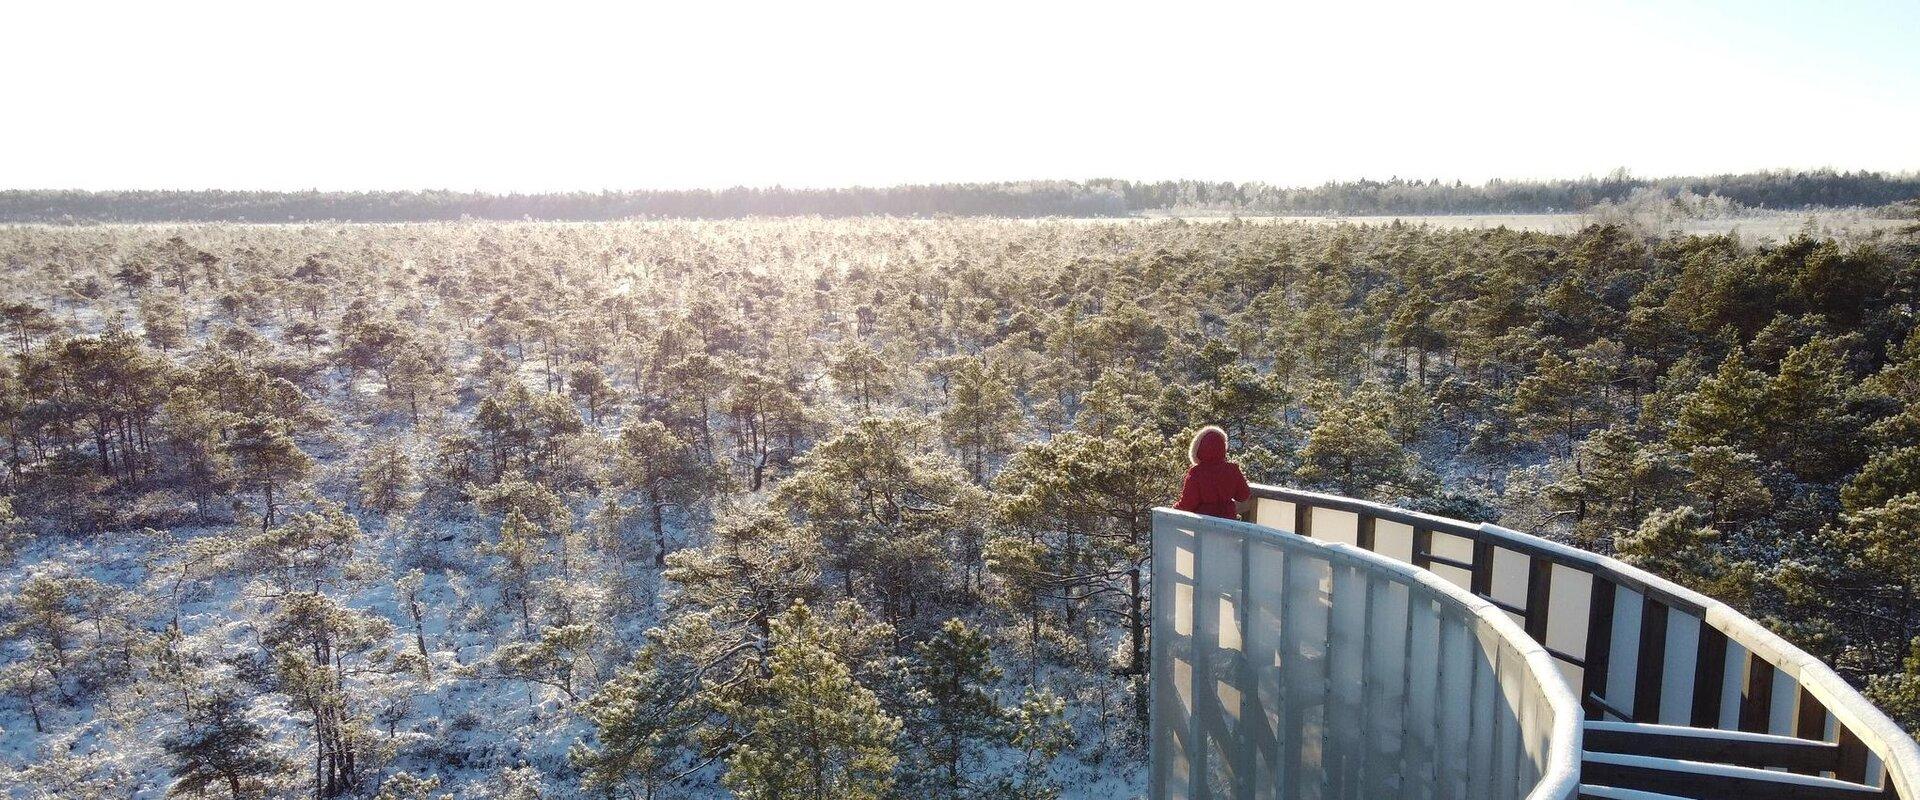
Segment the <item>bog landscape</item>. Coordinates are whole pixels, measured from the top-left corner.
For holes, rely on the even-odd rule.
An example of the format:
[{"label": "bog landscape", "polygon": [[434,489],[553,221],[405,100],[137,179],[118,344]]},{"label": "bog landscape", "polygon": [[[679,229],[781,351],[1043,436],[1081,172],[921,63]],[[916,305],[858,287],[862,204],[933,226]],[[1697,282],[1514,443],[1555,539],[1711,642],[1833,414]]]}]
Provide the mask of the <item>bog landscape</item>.
[{"label": "bog landscape", "polygon": [[[1726,602],[1827,663],[1909,730],[1920,723],[1913,531],[1920,526],[1920,333],[1920,179],[1868,173],[1773,173],[1661,182],[1628,177],[1486,186],[1397,181],[1293,191],[1217,184],[1059,183],[805,192],[552,195],[9,192],[0,196],[0,314],[7,357],[1,373],[0,753],[15,797],[999,797],[1127,798],[1147,794],[1151,510],[1179,496],[1188,438],[1203,424],[1223,426],[1248,477],[1524,531],[1622,560]],[[1486,226],[1393,218],[1438,214],[1508,215]]]}]

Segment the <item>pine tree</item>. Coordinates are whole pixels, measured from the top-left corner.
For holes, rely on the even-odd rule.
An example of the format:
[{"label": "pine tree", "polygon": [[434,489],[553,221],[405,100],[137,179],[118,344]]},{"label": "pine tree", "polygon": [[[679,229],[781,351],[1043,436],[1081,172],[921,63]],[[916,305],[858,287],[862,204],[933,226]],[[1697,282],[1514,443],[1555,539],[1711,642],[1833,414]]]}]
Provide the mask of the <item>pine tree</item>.
[{"label": "pine tree", "polygon": [[521,635],[530,638],[533,626],[532,611],[535,590],[540,584],[538,573],[544,561],[544,552],[540,545],[539,532],[518,508],[509,510],[502,523],[497,543],[487,549],[501,560],[494,571],[504,603],[516,609],[521,621]]},{"label": "pine tree", "polygon": [[615,482],[639,492],[646,503],[654,536],[654,561],[657,566],[665,566],[668,552],[666,533],[666,512],[669,507],[685,504],[697,497],[705,487],[707,472],[695,458],[690,445],[672,434],[665,425],[657,421],[628,423],[621,431],[618,442],[619,468]]},{"label": "pine tree", "polygon": [[862,415],[872,414],[874,402],[891,389],[891,379],[887,363],[869,348],[856,344],[848,344],[831,363],[829,374],[844,393],[850,394],[858,403]]},{"label": "pine tree", "polygon": [[545,627],[536,641],[505,644],[497,651],[496,660],[501,676],[548,686],[561,691],[569,702],[577,700],[576,685],[579,675],[591,673],[590,647],[595,635],[594,629],[585,623]]},{"label": "pine tree", "polygon": [[[931,449],[926,425],[909,421],[868,418],[814,447],[777,491],[777,502],[794,512],[826,547],[848,598],[855,597],[863,582],[878,596],[890,618],[897,620],[916,615],[921,597],[948,580],[953,567],[962,570],[961,581],[970,581],[981,562],[984,537],[982,522],[987,510],[985,494],[970,483],[950,457]],[[937,558],[943,549],[952,557]]]},{"label": "pine tree", "polygon": [[272,755],[264,728],[247,718],[246,709],[238,695],[223,689],[200,705],[187,731],[163,740],[162,746],[175,763],[171,771],[176,781],[167,789],[168,796],[199,795],[211,786],[224,784],[234,800],[242,799],[244,786],[249,780],[277,775],[287,767]]},{"label": "pine tree", "polygon": [[609,795],[638,788],[638,796],[651,800],[672,778],[683,771],[695,730],[701,720],[703,708],[689,701],[688,686],[658,667],[660,647],[654,644],[641,649],[634,662],[588,698],[582,706],[584,715],[595,725],[593,740],[577,742],[569,751],[570,762],[581,772],[584,789]]},{"label": "pine tree", "polygon": [[1050,773],[1052,762],[1075,742],[1075,732],[1065,719],[1065,703],[1046,688],[1031,689],[1018,706],[1010,710],[1008,722],[1010,729],[1009,743],[1020,752],[1022,757],[1015,774],[1005,781],[1006,795],[1015,800],[1054,800],[1060,796],[1060,786]]},{"label": "pine tree", "polygon": [[1561,455],[1572,457],[1574,445],[1592,428],[1606,422],[1610,413],[1604,401],[1605,373],[1599,365],[1587,359],[1567,360],[1550,351],[1541,356],[1532,374],[1523,379],[1515,391],[1511,412],[1546,441],[1559,440]]},{"label": "pine tree", "polygon": [[1727,445],[1751,452],[1759,452],[1766,443],[1767,395],[1766,376],[1745,366],[1740,353],[1734,352],[1723,360],[1714,375],[1702,380],[1698,388],[1684,400],[1672,439],[1685,449],[1705,445]]},{"label": "pine tree", "polygon": [[364,506],[382,514],[390,513],[408,504],[412,497],[412,491],[420,476],[397,440],[387,439],[375,443],[365,451],[360,460],[359,471],[359,499]]},{"label": "pine tree", "polygon": [[[1156,432],[1138,427],[1122,429],[1107,437],[1092,437],[1070,432],[1024,448],[995,481],[1002,490],[1001,519],[1044,548],[1040,557],[1003,561],[1017,583],[1041,582],[1059,592],[1061,615],[1071,627],[1090,597],[1124,597],[1124,607],[1110,610],[1125,618],[1128,629],[1125,662],[1117,668],[1122,674],[1145,675],[1147,622],[1144,565],[1150,557],[1152,509],[1176,493],[1180,462],[1171,441]],[[1135,696],[1136,721],[1143,726],[1148,722],[1144,682]],[[1045,572],[1022,575],[1018,570],[1033,565]]]},{"label": "pine tree", "polygon": [[916,735],[924,741],[920,748],[927,760],[941,772],[938,797],[958,797],[974,782],[968,777],[976,750],[999,731],[1001,708],[990,687],[1001,678],[1001,671],[994,665],[989,639],[956,617],[945,622],[933,637],[915,646],[914,680],[924,703]]},{"label": "pine tree", "polygon": [[438,775],[419,777],[405,771],[399,771],[383,781],[374,800],[452,800],[453,794],[439,792],[441,781]]},{"label": "pine tree", "polygon": [[827,646],[824,632],[807,606],[798,603],[772,621],[773,647],[765,676],[747,701],[727,701],[721,709],[746,731],[746,737],[728,758],[724,783],[742,800],[880,800],[892,786],[901,722],[883,710],[875,695],[856,681],[845,663]]},{"label": "pine tree", "polygon": [[1382,486],[1396,487],[1405,485],[1410,475],[1410,460],[1403,446],[1389,433],[1387,411],[1363,400],[1340,401],[1320,413],[1300,453],[1301,465],[1296,472],[1302,480],[1330,487],[1343,495],[1362,495]]},{"label": "pine tree", "polygon": [[1772,503],[1772,496],[1761,479],[1762,465],[1757,457],[1724,445],[1695,448],[1688,456],[1688,467],[1694,475],[1685,488],[1703,501],[1708,520],[1724,531],[1736,519],[1756,517]]},{"label": "pine tree", "polygon": [[996,372],[976,358],[966,362],[954,375],[949,404],[940,417],[942,430],[949,444],[959,451],[975,482],[985,484],[989,464],[1013,451],[1015,437],[1024,426],[1021,407],[1008,383]]},{"label": "pine tree", "polygon": [[238,425],[225,447],[242,482],[255,486],[262,494],[262,530],[273,525],[277,509],[275,490],[306,477],[312,467],[312,459],[298,447],[286,433],[282,423],[248,420]]}]

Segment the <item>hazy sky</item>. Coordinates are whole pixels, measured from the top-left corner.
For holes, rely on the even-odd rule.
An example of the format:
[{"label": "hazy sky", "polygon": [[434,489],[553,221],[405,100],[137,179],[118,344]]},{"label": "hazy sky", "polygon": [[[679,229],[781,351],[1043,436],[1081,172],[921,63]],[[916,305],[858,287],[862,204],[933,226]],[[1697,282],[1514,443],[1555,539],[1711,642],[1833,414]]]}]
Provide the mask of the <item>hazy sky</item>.
[{"label": "hazy sky", "polygon": [[1622,165],[1643,176],[1808,166],[1920,170],[1920,2],[1340,2],[1235,4],[1173,0],[1147,4],[1022,2],[744,3],[576,3],[252,2],[230,4],[35,2],[9,5],[0,32],[0,188],[442,188],[508,191],[786,184],[796,186],[1088,177],[1237,179],[1296,184],[1360,177],[1553,177],[1603,173]]}]

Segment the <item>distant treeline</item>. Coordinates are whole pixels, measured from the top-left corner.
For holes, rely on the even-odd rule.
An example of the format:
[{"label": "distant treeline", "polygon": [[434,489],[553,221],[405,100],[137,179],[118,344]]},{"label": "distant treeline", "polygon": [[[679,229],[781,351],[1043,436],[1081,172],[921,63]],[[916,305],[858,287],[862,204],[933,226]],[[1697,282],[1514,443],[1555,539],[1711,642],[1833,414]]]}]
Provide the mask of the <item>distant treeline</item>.
[{"label": "distant treeline", "polygon": [[1479,185],[1433,180],[1359,180],[1312,187],[1281,187],[1258,183],[1187,181],[1140,182],[1114,179],[922,185],[823,189],[750,188],[525,194],[494,194],[439,191],[332,192],[218,191],[110,191],[0,190],[0,222],[174,222],[328,220],[370,222],[458,220],[599,220],[644,217],[679,218],[732,218],[756,216],[890,216],[1119,217],[1157,211],[1204,210],[1253,214],[1312,215],[1544,213],[1580,211],[1649,191],[1672,197],[1717,195],[1747,207],[1775,209],[1885,205],[1920,198],[1920,173],[1843,172],[1824,170],[1645,179],[1618,171],[1605,177],[1538,181],[1492,181]]}]

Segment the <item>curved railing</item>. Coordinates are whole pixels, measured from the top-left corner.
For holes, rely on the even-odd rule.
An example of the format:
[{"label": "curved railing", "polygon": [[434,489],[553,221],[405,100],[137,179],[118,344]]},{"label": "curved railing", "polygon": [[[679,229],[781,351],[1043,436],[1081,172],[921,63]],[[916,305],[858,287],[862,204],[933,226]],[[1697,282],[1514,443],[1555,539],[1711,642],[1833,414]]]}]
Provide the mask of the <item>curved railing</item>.
[{"label": "curved railing", "polygon": [[1154,513],[1151,797],[1201,800],[1257,798],[1504,800],[1570,800],[1577,795],[1581,736],[1578,703],[1543,648],[1495,605],[1416,567],[1353,546],[1314,540],[1247,523],[1158,508]]},{"label": "curved railing", "polygon": [[[1258,485],[1246,518],[1260,529],[1291,532],[1313,540],[1343,545],[1432,574],[1498,609],[1544,650],[1579,697],[1584,716],[1583,794],[1595,797],[1650,796],[1616,792],[1615,786],[1687,797],[1796,798],[1891,796],[1920,800],[1920,749],[1901,729],[1824,664],[1724,604],[1623,563],[1494,525],[1469,523],[1331,495]],[[1160,553],[1156,552],[1156,590],[1160,584]]]}]

